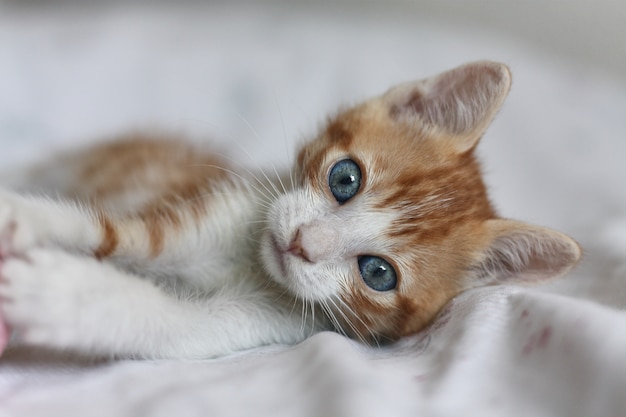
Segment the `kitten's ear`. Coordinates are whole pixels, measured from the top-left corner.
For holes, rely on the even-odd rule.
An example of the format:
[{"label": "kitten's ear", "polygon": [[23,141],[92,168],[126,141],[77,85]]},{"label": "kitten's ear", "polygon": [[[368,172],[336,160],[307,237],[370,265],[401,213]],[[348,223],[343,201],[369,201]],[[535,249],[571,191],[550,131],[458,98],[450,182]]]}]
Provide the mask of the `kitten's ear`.
[{"label": "kitten's ear", "polygon": [[578,244],[570,237],[557,231],[512,220],[495,219],[486,221],[486,226],[489,239],[489,245],[476,263],[472,271],[472,282],[468,283],[470,287],[492,284],[519,283],[529,283],[541,281],[562,275],[576,265],[581,256],[581,250]]},{"label": "kitten's ear", "polygon": [[464,65],[427,79],[396,86],[383,95],[383,100],[388,106],[391,117],[400,120],[419,121],[438,132],[454,136],[456,149],[460,153],[470,150],[475,146],[506,98],[511,84],[511,75],[507,66],[497,62],[481,61]]}]

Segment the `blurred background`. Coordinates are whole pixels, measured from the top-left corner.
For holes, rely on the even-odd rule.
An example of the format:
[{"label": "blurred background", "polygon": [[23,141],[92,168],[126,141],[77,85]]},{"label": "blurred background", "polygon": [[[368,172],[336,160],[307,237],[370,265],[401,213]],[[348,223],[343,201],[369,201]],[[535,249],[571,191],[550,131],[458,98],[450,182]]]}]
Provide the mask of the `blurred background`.
[{"label": "blurred background", "polygon": [[471,0],[467,1],[451,0],[342,0],[242,1],[220,1],[182,0],[178,1],[80,0],[5,0],[0,3],[22,9],[66,8],[71,9],[107,9],[133,6],[151,9],[170,5],[176,8],[192,8],[239,4],[245,6],[264,4],[295,12],[303,12],[309,9],[342,9],[351,13],[367,11],[378,14],[414,15],[451,23],[467,29],[478,28],[501,32],[534,43],[543,48],[577,59],[592,61],[624,76],[626,72],[626,3],[619,0],[528,0],[521,1],[499,0]]},{"label": "blurred background", "polygon": [[134,129],[179,131],[196,140],[211,140],[218,149],[253,165],[286,167],[298,143],[314,134],[318,126],[339,107],[381,93],[394,84],[431,75],[471,60],[487,59],[506,62],[513,71],[514,84],[509,99],[479,148],[492,194],[503,214],[567,230],[584,242],[589,241],[626,214],[625,188],[626,118],[626,3],[622,0],[537,0],[515,1],[494,0],[276,1],[39,1],[0,1],[0,165],[4,168],[45,157],[53,152]]}]

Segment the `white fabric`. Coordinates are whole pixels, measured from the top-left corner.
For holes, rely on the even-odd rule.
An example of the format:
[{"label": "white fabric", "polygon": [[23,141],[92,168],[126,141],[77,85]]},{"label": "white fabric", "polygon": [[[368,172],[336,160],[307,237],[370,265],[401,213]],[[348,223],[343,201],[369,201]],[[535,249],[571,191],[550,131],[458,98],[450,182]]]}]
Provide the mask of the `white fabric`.
[{"label": "white fabric", "polygon": [[582,265],[568,277],[537,288],[492,287],[471,291],[456,298],[429,330],[388,347],[369,348],[332,333],[319,334],[296,347],[273,346],[207,362],[145,361],[97,362],[30,350],[11,350],[0,361],[0,416],[194,416],[217,415],[327,416],[626,416],[626,196],[624,192],[626,145],[626,83],[589,66],[568,62],[497,34],[472,32],[394,11],[384,15],[352,12],[337,15],[322,11],[224,6],[207,8],[52,10],[0,10],[0,167],[45,157],[49,152],[135,127],[182,129],[197,138],[212,137],[220,150],[254,156],[249,165],[284,165],[294,153],[294,142],[313,133],[318,121],[335,108],[381,92],[393,84],[429,75],[467,61],[486,58],[507,62],[514,72],[514,85],[508,102],[480,146],[494,200],[503,214],[564,230],[579,240],[587,250]]}]

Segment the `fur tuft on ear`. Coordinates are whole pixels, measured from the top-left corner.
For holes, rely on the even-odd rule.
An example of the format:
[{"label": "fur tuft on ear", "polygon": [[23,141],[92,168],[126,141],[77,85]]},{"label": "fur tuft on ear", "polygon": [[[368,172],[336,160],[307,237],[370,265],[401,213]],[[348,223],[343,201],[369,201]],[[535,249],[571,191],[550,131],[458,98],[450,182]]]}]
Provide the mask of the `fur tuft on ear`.
[{"label": "fur tuft on ear", "polygon": [[499,283],[529,283],[541,281],[561,276],[577,264],[581,256],[580,246],[570,237],[550,229],[531,225],[516,221],[499,219],[487,221],[486,225],[490,239],[490,243],[473,269],[471,286],[478,286]]},{"label": "fur tuft on ear", "polygon": [[389,113],[391,117],[401,121],[416,120],[437,131],[454,137],[457,152],[461,153],[473,149],[503,103],[510,89],[511,77],[508,67],[500,63],[485,61],[480,61],[461,66],[430,78],[397,86],[389,90],[383,97],[389,108]]}]

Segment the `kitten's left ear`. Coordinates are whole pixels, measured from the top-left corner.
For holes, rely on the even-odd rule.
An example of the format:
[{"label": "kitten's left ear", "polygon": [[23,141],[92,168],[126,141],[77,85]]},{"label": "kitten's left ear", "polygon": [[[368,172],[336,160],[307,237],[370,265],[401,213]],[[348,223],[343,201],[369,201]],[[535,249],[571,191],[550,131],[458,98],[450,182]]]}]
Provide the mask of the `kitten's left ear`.
[{"label": "kitten's left ear", "polygon": [[542,281],[560,276],[564,274],[577,264],[581,256],[580,246],[569,236],[547,228],[532,225],[517,221],[501,219],[492,219],[485,223],[486,232],[488,237],[488,245],[482,252],[472,268],[470,282],[466,283],[468,287],[496,284],[517,283],[529,283]]},{"label": "kitten's left ear", "polygon": [[511,76],[508,67],[504,64],[487,61],[480,61],[461,66],[430,78],[397,86],[385,93],[382,98],[387,105],[392,118],[405,122],[416,122],[425,127],[452,137],[457,152],[462,153],[474,147],[500,108],[509,91],[511,84]]}]

